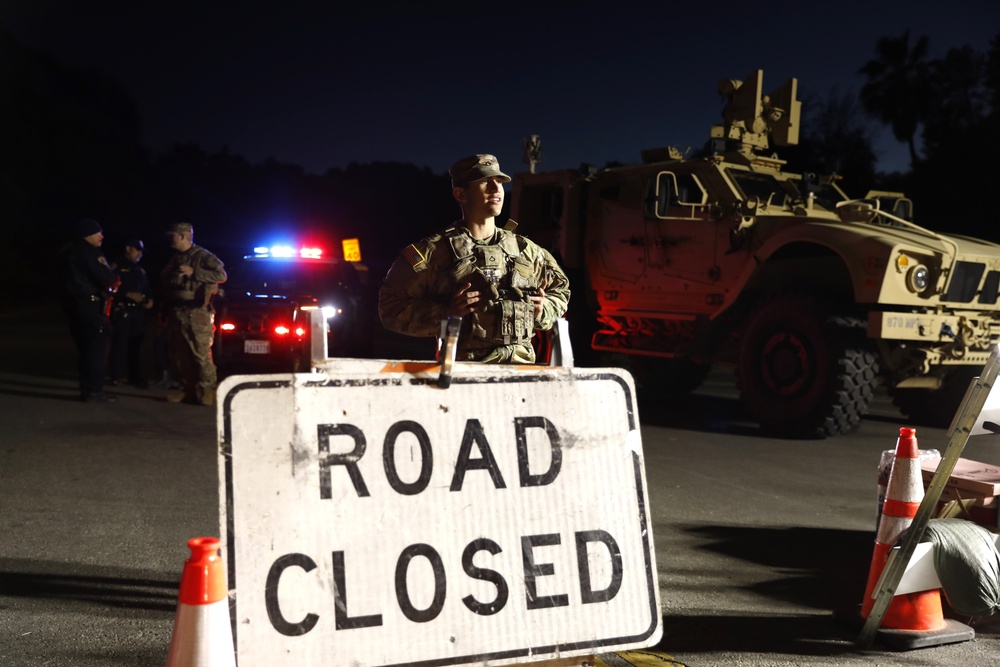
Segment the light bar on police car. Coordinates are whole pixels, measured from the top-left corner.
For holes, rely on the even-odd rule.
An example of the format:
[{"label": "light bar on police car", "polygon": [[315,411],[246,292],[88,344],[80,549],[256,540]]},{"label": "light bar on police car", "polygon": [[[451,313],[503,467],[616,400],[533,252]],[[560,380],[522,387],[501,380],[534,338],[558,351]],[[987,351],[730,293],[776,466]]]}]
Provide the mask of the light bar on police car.
[{"label": "light bar on police car", "polygon": [[330,305],[320,307],[315,305],[302,305],[299,310],[306,311],[321,309],[325,317],[329,319],[343,313],[343,309]]},{"label": "light bar on police car", "polygon": [[273,246],[258,246],[253,248],[254,258],[276,258],[291,259],[295,258],[308,259],[321,259],[323,255],[323,249],[315,247],[302,247],[297,250],[292,245],[275,245]]}]

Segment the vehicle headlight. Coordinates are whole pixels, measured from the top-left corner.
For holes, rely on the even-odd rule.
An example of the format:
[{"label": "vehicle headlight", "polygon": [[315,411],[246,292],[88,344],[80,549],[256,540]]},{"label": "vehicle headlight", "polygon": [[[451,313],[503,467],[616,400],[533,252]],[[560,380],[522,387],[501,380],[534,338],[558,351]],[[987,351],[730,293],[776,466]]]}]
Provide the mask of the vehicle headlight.
[{"label": "vehicle headlight", "polygon": [[916,293],[922,293],[927,289],[930,283],[930,274],[928,268],[921,263],[909,269],[906,276],[906,282],[909,290]]},{"label": "vehicle headlight", "polygon": [[323,306],[322,311],[325,318],[328,319],[335,317],[338,313],[338,309],[334,306]]}]

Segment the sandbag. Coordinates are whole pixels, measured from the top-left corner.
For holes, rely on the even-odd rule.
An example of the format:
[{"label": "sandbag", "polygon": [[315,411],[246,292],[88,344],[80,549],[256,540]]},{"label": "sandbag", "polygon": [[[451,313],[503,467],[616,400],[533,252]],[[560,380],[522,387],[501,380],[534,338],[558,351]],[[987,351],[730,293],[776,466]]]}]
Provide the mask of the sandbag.
[{"label": "sandbag", "polygon": [[997,549],[994,534],[981,526],[967,520],[950,518],[946,519],[933,519],[929,521],[922,540],[934,544],[934,566],[947,602],[957,613],[970,616],[991,615],[1000,611],[1000,553]]}]

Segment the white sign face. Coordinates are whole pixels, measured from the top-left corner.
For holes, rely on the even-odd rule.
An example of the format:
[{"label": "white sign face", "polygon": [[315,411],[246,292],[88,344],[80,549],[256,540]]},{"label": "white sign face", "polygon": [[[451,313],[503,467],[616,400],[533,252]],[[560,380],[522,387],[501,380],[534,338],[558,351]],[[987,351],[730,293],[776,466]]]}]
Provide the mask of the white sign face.
[{"label": "white sign face", "polygon": [[219,417],[222,534],[231,590],[235,590],[235,640],[240,667],[292,665],[453,665],[471,663],[508,664],[652,646],[662,634],[654,551],[632,377],[619,369],[545,369],[516,371],[461,365],[448,389],[437,388],[434,377],[401,373],[268,375],[229,378],[220,386]]}]

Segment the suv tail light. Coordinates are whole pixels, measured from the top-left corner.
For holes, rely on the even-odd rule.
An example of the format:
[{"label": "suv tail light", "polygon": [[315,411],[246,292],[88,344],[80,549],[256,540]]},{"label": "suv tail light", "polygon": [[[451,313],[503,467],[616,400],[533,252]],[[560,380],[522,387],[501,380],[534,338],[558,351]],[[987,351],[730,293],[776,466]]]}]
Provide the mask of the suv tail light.
[{"label": "suv tail light", "polygon": [[274,333],[279,336],[286,336],[293,333],[296,337],[301,338],[306,334],[306,328],[301,326],[296,326],[294,329],[284,324],[278,324],[273,329]]}]

